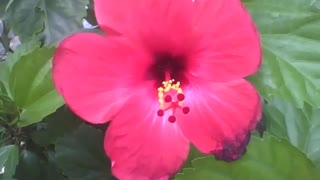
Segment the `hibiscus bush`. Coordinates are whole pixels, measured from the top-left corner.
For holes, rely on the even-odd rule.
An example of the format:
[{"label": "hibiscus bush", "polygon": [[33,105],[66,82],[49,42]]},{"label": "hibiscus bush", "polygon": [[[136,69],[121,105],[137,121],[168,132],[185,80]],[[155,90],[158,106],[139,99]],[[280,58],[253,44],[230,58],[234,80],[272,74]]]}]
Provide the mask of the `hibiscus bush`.
[{"label": "hibiscus bush", "polygon": [[281,180],[320,180],[320,0],[112,0],[0,0],[0,180],[109,180],[113,179],[126,180]]}]

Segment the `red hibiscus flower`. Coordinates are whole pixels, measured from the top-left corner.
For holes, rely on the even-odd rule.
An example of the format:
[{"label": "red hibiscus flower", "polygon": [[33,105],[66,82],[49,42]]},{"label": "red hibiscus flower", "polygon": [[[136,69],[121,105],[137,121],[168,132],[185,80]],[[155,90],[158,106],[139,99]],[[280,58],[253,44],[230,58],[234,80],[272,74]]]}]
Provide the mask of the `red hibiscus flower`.
[{"label": "red hibiscus flower", "polygon": [[257,92],[253,86],[243,78],[257,71],[260,64],[261,54],[258,34],[249,15],[239,0],[94,0],[97,19],[106,36],[89,33],[79,33],[66,38],[59,46],[54,57],[53,76],[54,82],[59,92],[73,111],[90,123],[105,123],[112,120],[105,136],[105,151],[112,161],[112,173],[121,180],[154,180],[167,179],[177,172],[187,157],[190,143],[194,144],[204,154],[213,154],[218,158],[229,161],[237,159],[244,152],[249,139],[248,133],[254,128],[261,114],[260,100]]}]

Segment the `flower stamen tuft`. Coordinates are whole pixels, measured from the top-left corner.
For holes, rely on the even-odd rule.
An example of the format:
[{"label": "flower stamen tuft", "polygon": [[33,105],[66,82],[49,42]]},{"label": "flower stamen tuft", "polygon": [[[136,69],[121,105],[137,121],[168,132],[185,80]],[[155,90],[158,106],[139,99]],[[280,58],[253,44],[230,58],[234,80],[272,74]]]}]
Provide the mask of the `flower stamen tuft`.
[{"label": "flower stamen tuft", "polygon": [[[187,107],[182,107],[184,99],[185,101],[185,96],[181,87],[180,86],[180,82],[173,79],[170,80],[162,82],[162,86],[158,88],[158,97],[159,105],[160,109],[156,112],[159,117],[164,117],[165,112],[170,111],[172,112],[168,118],[168,121],[172,123],[176,122],[176,118],[175,113],[177,108],[182,109],[183,114],[188,114],[191,108]],[[177,97],[174,100],[173,97]]]}]

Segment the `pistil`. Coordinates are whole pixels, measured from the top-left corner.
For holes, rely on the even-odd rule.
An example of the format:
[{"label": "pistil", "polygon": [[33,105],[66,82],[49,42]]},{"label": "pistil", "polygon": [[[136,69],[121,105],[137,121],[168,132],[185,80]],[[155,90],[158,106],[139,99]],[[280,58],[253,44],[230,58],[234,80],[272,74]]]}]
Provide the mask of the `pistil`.
[{"label": "pistil", "polygon": [[[176,122],[177,118],[176,119],[175,113],[177,109],[181,109],[183,114],[187,114],[190,112],[190,108],[186,106],[183,106],[185,98],[185,96],[181,87],[180,86],[180,82],[173,79],[171,79],[162,82],[162,86],[158,88],[158,95],[159,105],[160,109],[156,112],[159,117],[163,117],[167,112],[170,113],[168,117],[168,121],[172,123]],[[166,73],[166,80],[169,76],[170,75]]]}]

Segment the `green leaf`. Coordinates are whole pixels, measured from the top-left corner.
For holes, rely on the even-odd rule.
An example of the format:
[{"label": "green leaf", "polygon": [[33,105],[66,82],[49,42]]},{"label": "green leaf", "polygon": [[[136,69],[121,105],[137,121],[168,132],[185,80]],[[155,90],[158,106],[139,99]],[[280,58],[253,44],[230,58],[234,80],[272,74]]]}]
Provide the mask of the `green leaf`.
[{"label": "green leaf", "polygon": [[[3,18],[7,4],[8,4],[9,0],[1,0],[0,7],[0,20]],[[1,32],[0,34],[1,36]]]},{"label": "green leaf", "polygon": [[5,123],[8,124],[12,123],[12,121],[14,121],[18,119],[19,115],[19,110],[15,103],[14,103],[12,99],[11,99],[7,96],[5,94],[1,94],[1,90],[0,92],[0,121]]},{"label": "green leaf", "polygon": [[88,5],[88,0],[71,0],[67,1],[63,0],[58,0],[54,1],[50,0],[42,0],[40,7],[45,13],[47,18],[45,18],[44,25],[45,27],[42,36],[47,44],[53,43],[64,38],[65,36],[80,30],[82,27],[82,20],[86,15],[86,5]]},{"label": "green leaf", "polygon": [[54,157],[54,153],[52,151],[48,151],[46,152],[47,156],[46,160],[40,158],[43,157],[29,150],[23,150],[20,156],[20,159],[18,167],[17,165],[16,173],[14,177],[18,180],[67,180],[62,174],[61,170],[57,167]]},{"label": "green leaf", "polygon": [[9,145],[0,148],[0,166],[1,170],[4,166],[4,170],[3,179],[7,180],[11,180],[13,179],[12,177],[15,172],[15,170],[19,160],[19,150],[17,146],[15,145]]},{"label": "green leaf", "polygon": [[19,180],[37,180],[44,179],[44,168],[43,164],[41,160],[36,154],[32,152],[27,150],[23,150],[20,155],[20,159],[19,164],[17,167],[15,176],[13,176]]},{"label": "green leaf", "polygon": [[82,20],[86,15],[86,5],[89,3],[88,0],[70,0],[66,1],[62,0],[31,0],[25,1],[17,0],[12,2],[7,11],[5,15],[5,21],[22,40],[23,41],[28,40],[38,34],[42,40],[47,44],[57,43],[66,36],[78,31],[82,28]]},{"label": "green leaf", "polygon": [[319,167],[320,167],[320,109],[313,108],[309,105],[306,104],[303,109],[299,109],[288,103],[279,99],[275,99],[267,103],[264,108],[264,112],[267,124],[267,128],[269,132],[275,135],[280,138],[288,138],[289,142],[300,149]]},{"label": "green leaf", "polygon": [[47,171],[46,180],[67,180],[67,178],[63,175],[61,170],[59,169],[55,158],[55,154],[53,152],[49,152],[48,154],[48,158]]},{"label": "green leaf", "polygon": [[199,151],[198,151],[194,145],[190,145],[190,149],[189,152],[188,157],[183,166],[183,168],[192,168],[192,160],[196,159],[197,158],[205,156]]},{"label": "green leaf", "polygon": [[18,0],[14,0],[8,7],[8,8],[4,16],[4,21],[7,26],[11,29],[19,36],[21,40],[26,41],[32,39],[35,35],[36,34],[42,31],[43,27],[43,23],[45,14],[38,8],[36,8],[39,3],[39,0],[30,0],[26,1]]},{"label": "green leaf", "polygon": [[[12,140],[12,138],[10,133],[2,124],[0,127],[0,148],[9,144],[10,144],[10,143]],[[0,170],[1,172],[1,168]]]},{"label": "green leaf", "polygon": [[213,179],[226,180],[269,180],[273,179],[280,180],[286,180],[290,179],[295,180],[300,180],[304,179],[313,180],[320,178],[319,174],[316,174],[316,169],[310,160],[300,151],[285,140],[280,141],[271,135],[266,134],[263,139],[253,137],[248,148],[248,152],[240,159],[231,163],[215,160],[215,157],[203,157],[192,160],[193,168],[187,168],[183,170],[183,173],[177,175],[176,180],[193,180],[197,179],[202,180],[209,180]]},{"label": "green leaf", "polygon": [[[1,88],[1,92],[9,91],[9,77],[13,66],[19,61],[21,57],[26,55],[30,53],[36,49],[40,47],[40,42],[33,40],[19,46],[14,52],[15,53],[9,53],[6,59],[6,61],[0,61],[0,76]],[[10,96],[9,97],[13,98],[10,92],[5,93]]]},{"label": "green leaf", "polygon": [[305,101],[315,106],[320,107],[320,54],[320,10],[314,6],[314,0],[248,0],[245,5],[251,13],[261,33],[264,56],[261,70],[257,74],[250,78],[254,83],[263,97],[269,100],[273,97],[280,97],[292,103],[298,107],[302,107]]},{"label": "green leaf", "polygon": [[1,79],[5,86],[9,91],[9,95],[14,101],[17,106],[21,109],[20,118],[17,124],[20,128],[40,121],[46,116],[52,113],[63,104],[63,100],[57,93],[52,82],[51,73],[51,68],[52,64],[51,60],[54,50],[53,48],[47,49],[48,48],[30,47],[33,43],[23,46],[19,50],[8,57],[6,61],[0,63]]},{"label": "green leaf", "polygon": [[63,106],[63,107],[59,108],[56,112],[45,118],[44,121],[40,122],[37,126],[37,130],[33,132],[32,132],[31,136],[33,141],[38,144],[42,146],[47,146],[51,144],[54,144],[57,139],[57,138],[62,137],[67,133],[77,128],[81,121],[79,119],[75,114],[70,111],[67,107]]},{"label": "green leaf", "polygon": [[70,179],[85,180],[104,180],[111,179],[110,168],[110,162],[107,158],[104,151],[103,146],[103,140],[104,136],[102,132],[88,125],[83,124],[71,134],[67,135],[63,138],[60,138],[57,142],[55,147],[56,155],[56,161],[58,165],[63,171]]},{"label": "green leaf", "polygon": [[20,119],[17,125],[21,127],[29,125],[36,122],[41,121],[44,117],[53,112],[59,107],[63,104],[63,100],[57,93],[53,85],[51,78],[51,58],[53,54],[54,50],[53,48],[49,49],[42,48],[38,48],[32,52],[32,53],[22,57],[20,59],[13,67],[11,72],[9,84],[14,100],[19,107],[23,109],[20,115]]}]

